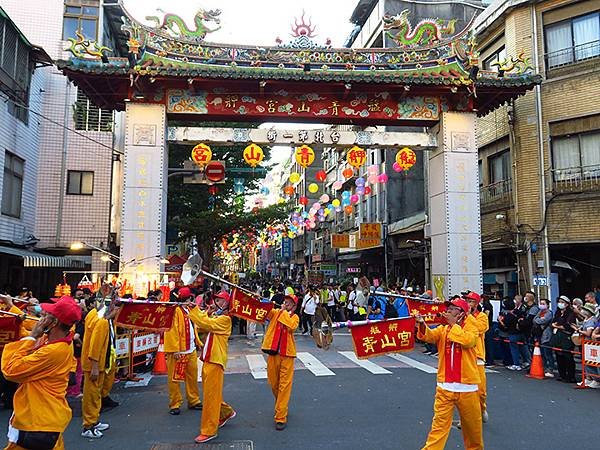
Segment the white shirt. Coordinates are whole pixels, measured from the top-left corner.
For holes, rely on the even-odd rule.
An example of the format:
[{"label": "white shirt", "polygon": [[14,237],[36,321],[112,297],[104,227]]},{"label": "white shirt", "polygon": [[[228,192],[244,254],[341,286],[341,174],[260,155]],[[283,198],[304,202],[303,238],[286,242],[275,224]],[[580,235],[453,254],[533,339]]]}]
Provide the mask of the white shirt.
[{"label": "white shirt", "polygon": [[335,306],[335,299],[334,295],[333,290],[329,290],[328,293],[328,299],[327,306]]},{"label": "white shirt", "polygon": [[307,294],[304,298],[303,300],[302,307],[303,308],[305,313],[309,315],[314,315],[317,307],[318,299],[314,296],[309,295],[311,294]]}]

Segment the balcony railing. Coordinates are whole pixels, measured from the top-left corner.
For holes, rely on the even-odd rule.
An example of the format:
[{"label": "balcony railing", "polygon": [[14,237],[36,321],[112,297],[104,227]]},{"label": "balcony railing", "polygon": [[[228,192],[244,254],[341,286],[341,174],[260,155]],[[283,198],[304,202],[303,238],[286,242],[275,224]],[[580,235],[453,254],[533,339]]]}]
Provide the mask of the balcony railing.
[{"label": "balcony railing", "polygon": [[511,201],[510,200],[512,189],[512,179],[507,179],[509,180],[504,180],[485,186],[480,187],[480,201],[482,205],[488,205],[494,203],[507,202]]},{"label": "balcony railing", "polygon": [[567,168],[555,169],[551,169],[552,184],[554,192],[570,192],[593,191],[600,190],[600,164],[594,165]]},{"label": "balcony railing", "polygon": [[566,48],[556,51],[545,54],[546,69],[554,69],[590,59],[600,57],[600,40],[594,41]]}]

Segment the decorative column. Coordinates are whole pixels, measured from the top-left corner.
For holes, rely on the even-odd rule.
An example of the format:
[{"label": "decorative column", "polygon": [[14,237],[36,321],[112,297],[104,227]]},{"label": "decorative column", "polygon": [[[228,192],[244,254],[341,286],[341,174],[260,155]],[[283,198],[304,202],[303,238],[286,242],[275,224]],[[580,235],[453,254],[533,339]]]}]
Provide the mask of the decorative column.
[{"label": "decorative column", "polygon": [[443,294],[445,299],[467,289],[482,293],[482,263],[478,156],[475,133],[475,113],[443,112],[437,130],[438,148],[430,154],[428,183],[429,193],[429,215],[431,227],[432,281],[437,295]]},{"label": "decorative column", "polygon": [[165,251],[166,233],[167,182],[166,113],[164,105],[130,103],[126,107],[124,174],[123,201],[121,223],[121,271],[129,283],[133,284],[136,295],[146,295],[148,287],[152,288],[159,280],[159,272],[163,269],[160,260]]}]

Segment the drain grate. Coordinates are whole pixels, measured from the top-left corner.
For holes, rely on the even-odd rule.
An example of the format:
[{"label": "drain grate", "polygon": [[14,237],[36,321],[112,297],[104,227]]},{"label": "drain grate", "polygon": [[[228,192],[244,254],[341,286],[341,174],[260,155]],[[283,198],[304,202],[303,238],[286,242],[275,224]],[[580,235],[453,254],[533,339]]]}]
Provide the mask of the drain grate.
[{"label": "drain grate", "polygon": [[[253,441],[245,440],[241,441],[216,442],[215,443],[209,442],[202,445],[202,450],[253,450]],[[192,443],[159,443],[152,446],[150,450],[198,450],[199,448],[198,444]]]}]

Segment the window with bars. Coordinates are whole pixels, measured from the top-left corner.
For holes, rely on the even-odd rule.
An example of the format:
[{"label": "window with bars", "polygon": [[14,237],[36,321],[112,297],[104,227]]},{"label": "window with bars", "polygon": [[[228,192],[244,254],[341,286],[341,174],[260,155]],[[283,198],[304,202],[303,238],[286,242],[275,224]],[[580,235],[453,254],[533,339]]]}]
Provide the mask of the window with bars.
[{"label": "window with bars", "polygon": [[25,161],[12,153],[6,151],[4,162],[4,175],[2,189],[2,196],[1,213],[8,216],[20,218],[21,214],[21,209],[23,185],[24,171]]},{"label": "window with bars", "polygon": [[77,90],[77,101],[73,106],[75,127],[77,130],[90,131],[99,131],[108,132],[112,131],[113,121],[113,111],[109,110],[102,110],[94,105],[81,90]]},{"label": "window with bars", "polygon": [[94,172],[90,171],[75,171],[69,170],[67,178],[67,194],[72,195],[93,195]]},{"label": "window with bars", "polygon": [[98,40],[98,26],[99,10],[100,4],[99,0],[66,0],[65,4],[63,24],[63,40],[70,38],[76,38],[76,32],[79,31],[86,39],[94,40]]},{"label": "window with bars", "polygon": [[562,181],[586,179],[600,179],[600,131],[581,133],[551,139],[554,181]]},{"label": "window with bars", "polygon": [[568,19],[545,27],[544,31],[546,51],[545,59],[548,68],[553,68],[600,56],[600,12],[592,13]]}]

